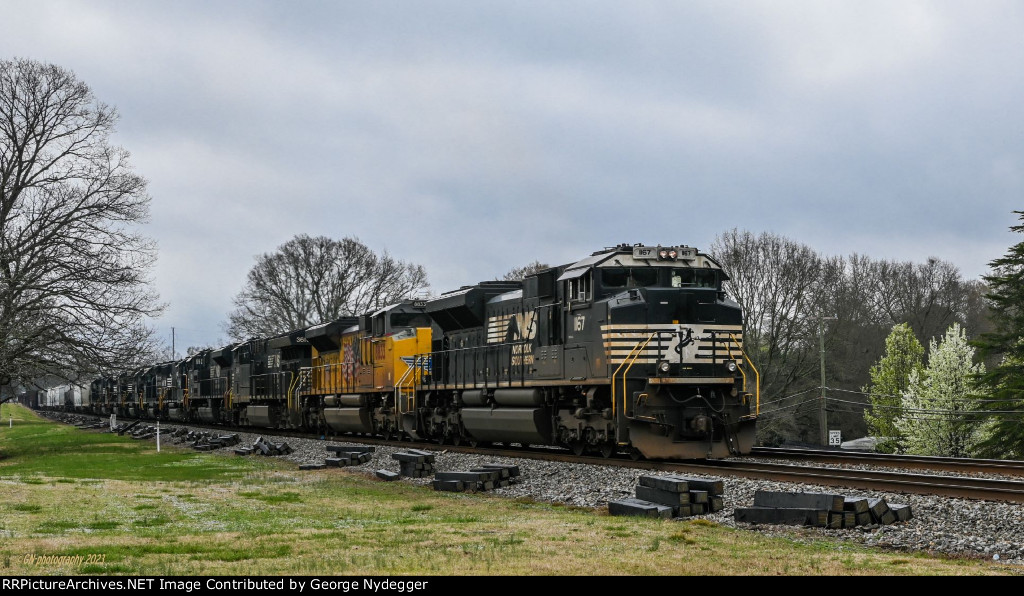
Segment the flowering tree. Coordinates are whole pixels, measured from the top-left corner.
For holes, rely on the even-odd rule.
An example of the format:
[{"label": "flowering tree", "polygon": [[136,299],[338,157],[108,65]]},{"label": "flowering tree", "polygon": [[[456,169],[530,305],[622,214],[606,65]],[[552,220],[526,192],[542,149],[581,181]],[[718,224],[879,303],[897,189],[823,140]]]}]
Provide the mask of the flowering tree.
[{"label": "flowering tree", "polygon": [[981,420],[978,416],[973,398],[979,391],[974,377],[984,373],[984,364],[973,362],[975,350],[968,344],[964,330],[955,322],[938,344],[933,338],[929,345],[929,359],[927,369],[911,371],[908,388],[903,397],[903,416],[895,423],[906,439],[906,452],[920,455],[966,457],[973,455],[980,437]]}]

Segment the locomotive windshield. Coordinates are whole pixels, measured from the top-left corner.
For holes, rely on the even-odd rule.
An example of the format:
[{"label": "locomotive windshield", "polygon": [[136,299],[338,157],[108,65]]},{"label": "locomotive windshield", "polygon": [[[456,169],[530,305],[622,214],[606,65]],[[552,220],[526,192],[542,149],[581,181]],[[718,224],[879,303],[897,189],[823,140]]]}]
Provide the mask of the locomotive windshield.
[{"label": "locomotive windshield", "polygon": [[718,278],[717,271],[712,269],[701,269],[686,268],[682,269],[672,269],[671,282],[672,287],[685,287],[714,288],[718,288]]},{"label": "locomotive windshield", "polygon": [[397,312],[391,314],[390,323],[392,328],[403,327],[431,327],[431,318],[426,313],[405,313]]},{"label": "locomotive windshield", "polygon": [[[672,269],[648,267],[635,267],[631,268],[600,268],[602,287],[608,289],[643,287],[677,287],[718,288],[718,277],[717,270],[711,269],[677,268]],[[662,272],[667,272],[667,279],[665,276]]]},{"label": "locomotive windshield", "polygon": [[601,274],[602,284],[604,288],[645,287],[654,287],[659,285],[659,269],[655,268],[601,268]]}]

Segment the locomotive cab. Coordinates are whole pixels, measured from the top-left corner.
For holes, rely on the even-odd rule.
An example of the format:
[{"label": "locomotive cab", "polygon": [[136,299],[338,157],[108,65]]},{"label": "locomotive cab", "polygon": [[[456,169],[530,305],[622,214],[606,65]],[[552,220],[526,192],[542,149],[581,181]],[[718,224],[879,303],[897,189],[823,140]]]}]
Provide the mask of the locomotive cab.
[{"label": "locomotive cab", "polygon": [[[614,419],[614,448],[630,447],[650,458],[691,458],[724,457],[732,453],[748,452],[753,440],[753,426],[743,370],[742,319],[739,307],[720,290],[726,275],[712,259],[690,247],[622,246],[568,267],[558,280],[565,284],[564,306],[566,315],[565,376],[582,381],[594,375],[609,379],[608,387],[595,392],[588,410],[602,409],[603,417]],[[571,441],[581,440],[571,432],[572,420],[561,416]]]}]

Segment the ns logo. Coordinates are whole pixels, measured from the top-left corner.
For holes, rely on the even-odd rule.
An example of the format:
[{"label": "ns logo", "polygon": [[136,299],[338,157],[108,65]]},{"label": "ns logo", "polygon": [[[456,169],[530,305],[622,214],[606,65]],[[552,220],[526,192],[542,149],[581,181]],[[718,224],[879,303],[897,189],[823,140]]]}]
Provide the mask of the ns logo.
[{"label": "ns logo", "polygon": [[535,338],[537,330],[536,327],[536,313],[532,311],[530,312],[513,314],[509,319],[505,334],[505,341],[531,340]]}]

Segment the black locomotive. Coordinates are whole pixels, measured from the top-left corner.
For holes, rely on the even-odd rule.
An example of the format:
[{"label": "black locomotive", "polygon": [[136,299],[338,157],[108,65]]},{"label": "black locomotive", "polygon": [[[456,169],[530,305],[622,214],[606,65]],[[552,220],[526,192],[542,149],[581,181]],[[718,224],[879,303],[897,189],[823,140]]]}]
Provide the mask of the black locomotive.
[{"label": "black locomotive", "polygon": [[577,262],[540,271],[519,282],[492,281],[462,288],[429,300],[408,300],[359,317],[348,317],[269,338],[259,338],[115,377],[92,383],[92,411],[184,421],[188,420],[420,439],[444,443],[548,445],[609,456],[619,453],[662,459],[701,459],[748,453],[753,443],[757,406],[757,374],[743,352],[741,309],[721,289],[726,274],[709,256],[687,246],[620,245],[596,252]]}]

